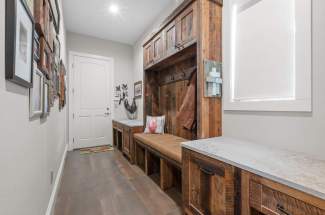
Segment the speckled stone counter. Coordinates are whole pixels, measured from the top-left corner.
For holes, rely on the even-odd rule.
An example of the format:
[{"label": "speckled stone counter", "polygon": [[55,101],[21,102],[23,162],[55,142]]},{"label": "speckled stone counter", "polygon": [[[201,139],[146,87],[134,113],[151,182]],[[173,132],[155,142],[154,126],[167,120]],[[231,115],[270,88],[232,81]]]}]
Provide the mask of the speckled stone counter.
[{"label": "speckled stone counter", "polygon": [[143,121],[141,120],[118,120],[114,119],[113,121],[115,121],[121,124],[123,124],[130,127],[134,127],[143,126]]},{"label": "speckled stone counter", "polygon": [[216,138],[186,142],[181,145],[186,148],[224,162],[255,174],[280,183],[312,195],[325,200],[325,160],[318,160],[302,154],[274,148],[267,146],[224,137],[220,137]]}]

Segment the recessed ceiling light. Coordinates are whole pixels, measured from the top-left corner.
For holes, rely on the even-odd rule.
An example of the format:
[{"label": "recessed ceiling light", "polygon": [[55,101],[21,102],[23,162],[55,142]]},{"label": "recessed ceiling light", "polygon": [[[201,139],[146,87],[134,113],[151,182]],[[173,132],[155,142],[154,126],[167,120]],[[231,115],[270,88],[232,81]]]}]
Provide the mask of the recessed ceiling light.
[{"label": "recessed ceiling light", "polygon": [[111,6],[110,4],[109,10],[111,13],[115,15],[119,13],[120,10],[118,5],[114,4],[112,4]]}]

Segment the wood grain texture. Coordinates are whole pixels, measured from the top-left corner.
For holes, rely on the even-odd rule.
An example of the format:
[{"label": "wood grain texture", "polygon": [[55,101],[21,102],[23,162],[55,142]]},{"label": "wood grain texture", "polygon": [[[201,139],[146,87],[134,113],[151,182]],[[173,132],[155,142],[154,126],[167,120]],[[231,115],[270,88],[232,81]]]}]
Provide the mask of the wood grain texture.
[{"label": "wood grain texture", "polygon": [[250,181],[253,181],[261,185],[272,189],[285,194],[298,200],[306,203],[322,210],[325,211],[325,201],[313,196],[297,190],[289,187],[285,185],[266,179],[260,176],[259,176],[249,173],[250,175]]},{"label": "wood grain texture", "polygon": [[176,19],[176,47],[180,49],[184,48],[185,47],[187,43],[191,43],[192,41],[196,41],[198,28],[197,25],[198,24],[197,19],[198,18],[197,13],[197,2],[195,1],[184,10]]},{"label": "wood grain texture", "polygon": [[[159,114],[158,109],[161,102],[154,93],[160,90],[157,86],[160,80],[168,80],[168,77],[164,79],[158,75],[172,70],[177,65],[181,65],[185,62],[191,60],[197,69],[197,130],[194,138],[205,138],[218,136],[222,136],[221,117],[221,98],[208,98],[204,97],[204,90],[205,78],[203,61],[206,59],[217,61],[222,61],[221,33],[222,23],[222,6],[219,1],[200,0],[185,3],[186,7],[180,5],[181,10],[175,15],[173,20],[161,30],[165,38],[163,41],[163,49],[164,56],[155,61],[148,64],[150,54],[148,54],[152,48],[152,44],[155,40],[155,37],[144,45],[145,70],[144,77],[147,95],[144,100],[145,115],[149,113]],[[155,36],[160,39],[160,33]],[[162,91],[169,91],[163,87]],[[175,43],[176,48],[171,47]],[[174,86],[169,87],[172,91]],[[174,43],[174,35],[176,39]]]},{"label": "wood grain texture", "polygon": [[139,126],[131,127],[127,125],[121,123],[117,121],[113,120],[112,122],[113,134],[113,146],[123,152],[123,154],[127,157],[131,164],[134,164],[135,160],[135,144],[133,140],[133,135],[136,133],[140,133],[144,131],[143,126]]},{"label": "wood grain texture", "polygon": [[229,165],[212,159],[191,151],[187,149],[183,149],[183,206],[187,214],[218,214],[231,215],[238,214],[236,208],[241,206],[236,205],[236,169]]},{"label": "wood grain texture", "polygon": [[178,215],[182,214],[181,208],[165,193],[161,191],[159,187],[144,174],[138,167],[130,165],[128,161],[124,159],[120,152],[111,152],[85,155],[81,155],[78,151],[68,152],[67,160],[64,168],[62,181],[55,206],[54,215],[126,215],[130,214],[137,215],[154,215],[158,214],[167,215]]},{"label": "wood grain texture", "polygon": [[172,167],[166,160],[161,158],[160,161],[160,186],[162,190],[167,190],[167,189],[172,187],[173,185],[173,171]]},{"label": "wood grain texture", "polygon": [[325,212],[325,201],[319,199],[302,192],[264,178],[248,172],[246,171],[242,171],[242,214],[245,215],[257,214],[270,215],[280,215],[284,214],[295,215],[323,215]]},{"label": "wood grain texture", "polygon": [[222,110],[220,98],[204,98],[204,69],[203,60],[206,59],[222,62],[222,43],[221,45],[222,34],[221,30],[222,26],[222,7],[214,1],[204,0],[198,0],[198,24],[199,28],[198,33],[198,48],[197,52],[198,76],[198,102],[197,106],[198,112],[198,138],[205,138],[218,136],[222,136],[221,114]]},{"label": "wood grain texture", "polygon": [[160,32],[153,40],[153,63],[154,63],[160,60],[164,55],[165,54],[164,41],[165,38],[163,37],[165,36],[163,32]]}]

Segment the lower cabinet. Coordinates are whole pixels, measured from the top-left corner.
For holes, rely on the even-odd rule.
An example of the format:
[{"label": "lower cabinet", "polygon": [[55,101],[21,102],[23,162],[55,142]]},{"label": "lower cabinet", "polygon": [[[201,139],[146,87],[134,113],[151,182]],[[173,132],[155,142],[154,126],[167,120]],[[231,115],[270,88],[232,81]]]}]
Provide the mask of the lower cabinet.
[{"label": "lower cabinet", "polygon": [[135,133],[139,133],[143,132],[143,126],[129,126],[125,124],[113,120],[113,143],[114,147],[120,151],[127,157],[129,161],[133,164],[135,159],[135,145],[133,141],[133,134]]},{"label": "lower cabinet", "polygon": [[182,176],[183,205],[185,214],[192,215],[325,215],[325,201],[316,197],[249,172],[238,168],[215,159],[210,158],[196,152],[183,148],[182,156],[183,161]]},{"label": "lower cabinet", "polygon": [[131,150],[130,143],[130,139],[133,138],[130,134],[130,129],[126,127],[126,128],[123,129],[123,145],[122,150],[125,155],[130,158],[131,156]]},{"label": "lower cabinet", "polygon": [[236,187],[240,185],[240,175],[239,170],[232,166],[218,161],[204,156],[186,149],[183,149],[183,198],[184,212],[187,214],[201,214],[207,215],[211,214],[222,215],[229,215],[240,214],[240,197],[238,192]]}]

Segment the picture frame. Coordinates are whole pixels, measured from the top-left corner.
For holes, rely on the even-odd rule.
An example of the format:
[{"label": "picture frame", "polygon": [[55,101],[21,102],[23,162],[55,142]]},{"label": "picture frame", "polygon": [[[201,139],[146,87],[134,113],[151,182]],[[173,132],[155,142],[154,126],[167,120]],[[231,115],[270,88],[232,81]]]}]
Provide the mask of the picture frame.
[{"label": "picture frame", "polygon": [[54,40],[54,48],[53,46],[54,54],[54,68],[57,70],[55,71],[59,71],[60,67],[60,54],[61,46],[60,41],[58,35],[57,35]]},{"label": "picture frame", "polygon": [[34,14],[34,0],[25,0],[29,8],[32,15]]},{"label": "picture frame", "polygon": [[51,71],[52,54],[50,49],[44,37],[41,37],[40,40],[40,56],[39,67],[44,74],[46,75],[47,79],[50,79]]},{"label": "picture frame", "polygon": [[60,86],[59,87],[59,92],[60,90],[59,97],[59,108],[61,111],[64,107],[66,103],[66,90],[65,79],[66,71],[65,66],[62,60],[61,60],[60,64],[59,81]]},{"label": "picture frame", "polygon": [[40,39],[39,35],[35,30],[34,35],[34,62],[35,60],[38,64],[40,60]]},{"label": "picture frame", "polygon": [[50,95],[50,85],[49,81],[44,81],[43,94],[43,106],[42,117],[47,117],[50,113],[50,99],[49,101]]},{"label": "picture frame", "polygon": [[134,98],[138,99],[142,97],[142,81],[137,81],[139,82],[135,82],[134,85]]},{"label": "picture frame", "polygon": [[24,0],[6,0],[6,16],[5,23],[6,21],[5,34],[5,65],[6,71],[5,73],[6,79],[17,84],[30,89],[33,85],[33,63],[34,37],[35,25],[34,21],[33,16],[30,11],[28,6]]},{"label": "picture frame", "polygon": [[56,33],[59,34],[60,26],[60,20],[61,18],[60,9],[59,5],[58,0],[49,0],[50,5],[50,9],[52,16],[53,22],[55,29]]},{"label": "picture frame", "polygon": [[42,72],[36,67],[35,68],[33,72],[33,87],[29,89],[29,93],[30,113],[30,119],[37,118],[35,117],[40,117],[43,113],[43,96],[44,90],[43,92],[44,82],[44,77]]}]

